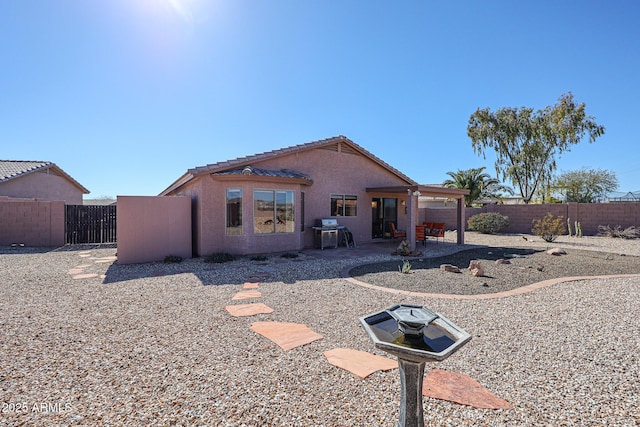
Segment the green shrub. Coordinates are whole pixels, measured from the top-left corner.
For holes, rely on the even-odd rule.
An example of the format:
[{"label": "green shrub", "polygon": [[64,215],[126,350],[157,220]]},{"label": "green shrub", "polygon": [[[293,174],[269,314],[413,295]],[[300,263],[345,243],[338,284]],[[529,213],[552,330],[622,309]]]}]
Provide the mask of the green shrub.
[{"label": "green shrub", "polygon": [[484,234],[494,234],[509,227],[509,221],[508,217],[497,213],[482,213],[470,217],[468,221],[468,227],[472,230],[474,230]]},{"label": "green shrub", "polygon": [[219,253],[214,253],[209,256],[205,258],[204,262],[209,263],[223,263],[231,261],[232,261],[236,258],[234,256],[228,253],[224,252],[217,252]]},{"label": "green shrub", "polygon": [[169,255],[164,258],[164,263],[181,263],[183,260],[183,258],[179,256],[175,255]]},{"label": "green shrub", "polygon": [[558,236],[564,234],[566,230],[564,218],[563,216],[554,217],[552,213],[548,212],[543,219],[533,220],[534,225],[532,229],[532,234],[539,236],[547,242],[554,242]]}]

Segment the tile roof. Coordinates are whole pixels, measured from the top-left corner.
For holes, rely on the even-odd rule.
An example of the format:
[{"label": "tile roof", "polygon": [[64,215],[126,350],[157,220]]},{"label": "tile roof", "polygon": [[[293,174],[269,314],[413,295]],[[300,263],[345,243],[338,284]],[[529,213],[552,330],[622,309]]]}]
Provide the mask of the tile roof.
[{"label": "tile roof", "polygon": [[265,152],[197,167],[190,169],[167,188],[159,195],[166,195],[177,189],[188,182],[195,177],[209,173],[217,173],[231,169],[237,169],[256,162],[289,154],[326,146],[340,142],[347,144],[351,149],[365,156],[407,182],[408,184],[417,185],[417,183],[401,172],[363,148],[346,137],[342,135],[338,135],[333,137]]},{"label": "tile roof", "polygon": [[271,177],[302,179],[306,180],[312,183],[313,181],[311,177],[304,173],[288,169],[274,170],[261,169],[250,166],[246,166],[241,169],[226,170],[226,171],[212,173],[212,175],[249,175]]},{"label": "tile roof", "polygon": [[9,160],[0,160],[0,182],[5,182],[31,173],[43,170],[52,169],[54,172],[70,181],[74,185],[78,187],[85,195],[91,192],[83,186],[60,168],[55,163],[48,161],[31,161]]},{"label": "tile roof", "polygon": [[0,160],[0,182],[7,181],[22,175],[50,167],[53,163],[46,161],[22,161]]}]

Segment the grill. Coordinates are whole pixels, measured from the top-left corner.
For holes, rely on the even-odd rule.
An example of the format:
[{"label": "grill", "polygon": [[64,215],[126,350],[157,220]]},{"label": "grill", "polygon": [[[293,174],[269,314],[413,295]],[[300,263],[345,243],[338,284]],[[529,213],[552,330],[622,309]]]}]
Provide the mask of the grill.
[{"label": "grill", "polygon": [[315,234],[315,247],[322,249],[329,247],[337,248],[339,242],[343,242],[346,247],[355,247],[355,243],[353,239],[352,234],[347,228],[348,227],[338,225],[337,220],[329,218],[330,219],[322,219],[317,221],[318,225],[313,227]]}]

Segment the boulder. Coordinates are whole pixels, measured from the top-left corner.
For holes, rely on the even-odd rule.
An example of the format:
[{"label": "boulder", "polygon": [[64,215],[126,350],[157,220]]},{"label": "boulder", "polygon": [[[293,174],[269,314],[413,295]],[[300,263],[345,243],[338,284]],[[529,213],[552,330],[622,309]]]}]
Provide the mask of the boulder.
[{"label": "boulder", "polygon": [[476,260],[472,260],[469,265],[469,271],[470,269],[472,275],[477,277],[481,277],[485,275],[485,271],[483,267],[481,266],[480,261]]},{"label": "boulder", "polygon": [[547,254],[557,256],[563,255],[567,254],[565,250],[561,248],[555,248],[547,250]]},{"label": "boulder", "polygon": [[499,259],[495,261],[496,266],[497,265],[504,264],[511,264],[511,261],[507,259]]},{"label": "boulder", "polygon": [[411,252],[409,245],[404,239],[399,245],[395,251],[392,253],[395,255],[408,256]]},{"label": "boulder", "polygon": [[449,264],[442,264],[441,266],[440,264],[440,269],[447,272],[458,273],[460,273],[461,272],[459,268],[456,266]]}]

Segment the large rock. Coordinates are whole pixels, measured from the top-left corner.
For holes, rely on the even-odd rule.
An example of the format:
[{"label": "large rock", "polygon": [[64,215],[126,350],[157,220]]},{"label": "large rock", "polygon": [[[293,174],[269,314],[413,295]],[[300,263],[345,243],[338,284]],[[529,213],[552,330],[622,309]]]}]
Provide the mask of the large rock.
[{"label": "large rock", "polygon": [[560,248],[555,248],[547,250],[547,254],[557,256],[563,255],[567,254],[565,250]]},{"label": "large rock", "polygon": [[458,273],[460,273],[461,272],[459,268],[456,266],[449,264],[442,264],[441,266],[440,264],[440,269],[447,272]]},{"label": "large rock", "polygon": [[499,259],[495,261],[496,266],[497,265],[504,264],[511,264],[511,261],[507,259]]},{"label": "large rock", "polygon": [[485,271],[483,267],[481,266],[480,261],[476,260],[472,260],[470,263],[468,268],[473,276],[481,277],[485,275]]}]

